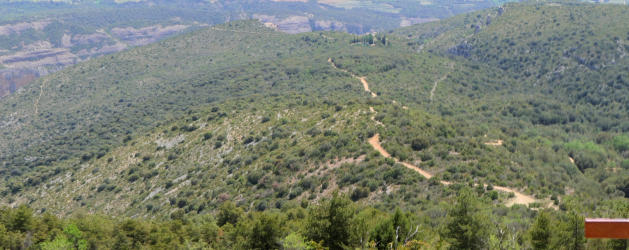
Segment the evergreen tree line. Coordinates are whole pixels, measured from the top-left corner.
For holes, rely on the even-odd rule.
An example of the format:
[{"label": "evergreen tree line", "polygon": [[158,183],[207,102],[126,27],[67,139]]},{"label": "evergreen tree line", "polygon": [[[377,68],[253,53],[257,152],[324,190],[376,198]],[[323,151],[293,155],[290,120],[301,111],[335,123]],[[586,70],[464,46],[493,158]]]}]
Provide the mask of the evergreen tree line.
[{"label": "evergreen tree line", "polygon": [[370,34],[366,35],[360,36],[355,36],[350,40],[350,44],[357,44],[359,43],[363,45],[377,45],[377,44],[385,46],[390,45],[388,42],[386,35],[374,34],[376,35]]},{"label": "evergreen tree line", "polygon": [[[280,211],[273,210],[245,212],[243,208],[229,201],[224,202],[214,215],[187,215],[181,210],[175,210],[167,220],[128,218],[113,218],[101,215],[78,215],[62,219],[48,213],[36,214],[27,206],[0,209],[0,247],[4,249],[351,249],[538,249],[569,249],[602,248],[625,249],[628,242],[621,240],[585,240],[583,217],[574,212],[547,210],[539,211],[532,220],[521,224],[508,220],[497,221],[489,205],[484,204],[472,188],[462,188],[454,203],[446,213],[444,223],[432,224],[430,216],[420,216],[398,209],[388,212],[354,203],[345,195],[335,194],[329,199],[310,204],[305,201],[290,208],[284,208]],[[518,225],[531,225],[527,228],[518,228]]]}]

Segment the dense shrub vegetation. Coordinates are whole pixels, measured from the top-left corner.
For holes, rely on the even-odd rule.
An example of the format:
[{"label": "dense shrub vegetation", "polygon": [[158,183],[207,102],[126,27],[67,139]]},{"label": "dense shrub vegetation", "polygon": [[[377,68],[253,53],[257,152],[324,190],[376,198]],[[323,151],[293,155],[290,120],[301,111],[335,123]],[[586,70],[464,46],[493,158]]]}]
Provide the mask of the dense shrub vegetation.
[{"label": "dense shrub vegetation", "polygon": [[[485,199],[469,188],[461,187],[452,205],[442,203],[430,210],[418,212],[403,211],[399,209],[389,212],[352,203],[346,196],[336,194],[317,203],[301,202],[289,202],[280,209],[272,209],[262,212],[253,210],[245,211],[229,201],[224,202],[214,215],[192,216],[186,215],[181,208],[171,213],[169,218],[164,220],[130,219],[118,219],[100,215],[79,214],[63,220],[48,213],[38,215],[26,207],[0,209],[0,247],[8,249],[136,249],[140,248],[157,249],[203,248],[226,249],[343,249],[348,247],[370,249],[487,249],[516,249],[520,248],[555,249],[609,248],[625,243],[612,240],[584,240],[583,218],[574,212],[558,212],[550,210],[533,212],[521,207],[505,208],[488,206]],[[616,207],[609,211],[618,214],[627,214],[627,206]]]},{"label": "dense shrub vegetation", "polygon": [[[53,75],[0,102],[0,174],[0,203],[14,207],[27,204],[33,211],[24,207],[4,210],[3,229],[18,241],[6,241],[7,247],[26,243],[32,248],[99,246],[110,248],[321,248],[340,249],[344,247],[380,248],[477,248],[597,249],[623,245],[621,241],[583,240],[583,217],[627,217],[629,185],[627,94],[622,84],[629,77],[621,47],[611,45],[607,38],[617,36],[615,45],[628,43],[629,28],[612,22],[608,15],[629,18],[629,8],[618,6],[593,6],[561,1],[562,8],[544,3],[516,4],[395,31],[385,36],[372,36],[373,42],[344,33],[321,32],[290,35],[276,32],[250,21],[234,22],[81,64]],[[500,191],[498,186],[510,187],[555,205],[545,211],[543,204],[505,206],[516,194]],[[382,146],[396,159],[383,157],[366,142],[377,133]],[[430,181],[398,162],[414,164],[435,176]],[[570,15],[592,19],[589,24],[575,25]],[[571,32],[579,34],[569,41],[554,36]],[[102,220],[103,229],[92,229],[89,220]],[[361,79],[368,82],[374,98],[363,88]],[[37,100],[40,110],[35,114],[33,104]],[[522,56],[512,63],[514,53]]]}]

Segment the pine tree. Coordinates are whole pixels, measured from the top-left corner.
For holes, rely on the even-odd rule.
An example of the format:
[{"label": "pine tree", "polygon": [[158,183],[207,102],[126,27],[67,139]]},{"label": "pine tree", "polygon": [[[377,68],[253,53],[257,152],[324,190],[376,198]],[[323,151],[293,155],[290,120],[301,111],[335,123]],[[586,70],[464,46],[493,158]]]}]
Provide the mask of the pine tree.
[{"label": "pine tree", "polygon": [[446,238],[451,239],[451,249],[483,249],[488,241],[488,231],[489,225],[487,225],[488,220],[482,213],[479,202],[470,189],[464,187],[460,192],[457,202],[453,208],[449,212],[450,220],[447,226]]},{"label": "pine tree", "polygon": [[350,242],[351,236],[352,220],[354,213],[351,201],[347,197],[334,194],[331,200],[324,202],[318,206],[311,207],[306,225],[306,237],[315,242],[323,241],[324,245],[328,247],[332,250],[339,249],[344,249]]},{"label": "pine tree", "polygon": [[404,244],[404,242],[409,233],[409,225],[408,218],[397,208],[392,217],[378,224],[374,230],[371,235],[371,240],[376,241],[376,246],[380,249],[384,249],[391,245],[394,248],[396,248],[402,244]]},{"label": "pine tree", "polygon": [[551,238],[550,217],[547,212],[540,212],[536,218],[535,222],[532,227],[530,232],[531,236],[531,242],[535,250],[536,249],[549,249],[550,245]]},{"label": "pine tree", "polygon": [[236,206],[236,205],[229,201],[223,203],[219,209],[219,212],[217,216],[217,224],[218,226],[222,226],[227,223],[234,225],[237,223],[243,213],[242,209]]},{"label": "pine tree", "polygon": [[575,250],[579,250],[584,249],[585,238],[584,237],[584,220],[583,216],[581,216],[575,213],[571,212],[568,216],[568,229],[570,233],[568,249]]},{"label": "pine tree", "polygon": [[12,217],[11,230],[14,231],[26,232],[31,230],[33,225],[33,213],[31,209],[25,206],[20,206],[14,213]]},{"label": "pine tree", "polygon": [[281,234],[279,223],[277,217],[270,215],[266,213],[259,213],[256,217],[252,228],[247,238],[248,244],[247,244],[249,249],[280,249],[279,238]]}]

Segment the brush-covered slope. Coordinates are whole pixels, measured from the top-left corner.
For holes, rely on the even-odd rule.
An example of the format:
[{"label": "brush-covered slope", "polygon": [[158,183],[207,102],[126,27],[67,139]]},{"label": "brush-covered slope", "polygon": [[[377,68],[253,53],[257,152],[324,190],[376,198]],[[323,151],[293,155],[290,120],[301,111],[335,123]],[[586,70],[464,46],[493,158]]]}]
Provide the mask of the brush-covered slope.
[{"label": "brush-covered slope", "polygon": [[[58,165],[71,173],[54,176],[37,188],[26,188],[21,195],[14,198],[17,204],[29,203],[32,207],[53,213],[70,214],[85,211],[129,216],[164,217],[179,209],[189,213],[205,214],[214,211],[224,202],[229,200],[240,206],[259,211],[283,207],[286,203],[298,201],[319,201],[337,191],[353,194],[351,198],[390,209],[395,204],[411,207],[438,204],[421,201],[427,196],[448,197],[451,191],[430,183],[417,174],[381,157],[365,141],[376,132],[376,123],[370,120],[369,105],[358,97],[345,100],[314,99],[301,95],[288,94],[281,97],[268,97],[256,96],[230,101],[206,108],[141,135],[100,158],[85,162],[78,159],[66,161]],[[436,134],[436,129],[425,127],[416,129],[428,134]],[[434,117],[425,117],[437,125],[443,123]],[[501,195],[501,200],[508,200],[506,193]]]},{"label": "brush-covered slope", "polygon": [[[160,216],[176,207],[192,204],[189,212],[207,206],[214,208],[221,202],[215,197],[202,203],[197,197],[222,194],[226,197],[242,197],[242,201],[271,204],[292,199],[310,187],[307,198],[326,196],[337,186],[352,191],[346,185],[360,183],[357,199],[372,195],[385,206],[392,206],[397,201],[377,195],[382,192],[392,195],[403,170],[399,164],[394,170],[387,170],[394,162],[373,156],[365,139],[377,132],[382,134],[384,144],[397,159],[418,163],[425,159],[427,169],[439,174],[451,162],[467,161],[475,152],[470,151],[449,160],[443,155],[430,161],[432,152],[463,152],[466,142],[472,139],[477,147],[482,147],[482,134],[469,135],[470,126],[454,128],[421,112],[404,112],[407,101],[413,110],[439,100],[430,94],[434,82],[440,81],[454,69],[454,62],[437,56],[409,54],[406,47],[380,43],[376,47],[350,43],[352,36],[336,33],[320,33],[289,35],[269,30],[254,22],[235,22],[78,65],[43,79],[28,90],[3,100],[7,123],[3,123],[5,172],[4,202],[15,205],[27,203],[59,213],[71,213],[85,205],[87,210],[117,214],[142,214],[149,204]],[[332,188],[316,188],[324,182],[316,179],[312,185],[285,179],[276,180],[276,194],[268,193],[266,185],[258,191],[242,182],[212,183],[214,187],[226,188],[224,192],[210,194],[172,186],[202,173],[214,172],[216,180],[225,181],[232,177],[242,181],[251,172],[261,176],[299,176],[305,168],[315,170],[327,165],[340,165],[344,161],[367,156],[370,160],[356,162],[379,170],[361,177],[351,165],[329,177]],[[480,94],[486,87],[501,84],[493,77],[492,69],[461,64],[454,79],[465,78],[487,84],[475,90],[470,86],[462,88]],[[228,116],[240,104],[244,109],[231,124],[209,119],[210,106],[235,102],[221,113]],[[253,155],[247,152],[250,139],[261,140],[266,136],[276,139]],[[523,187],[518,181],[492,175],[481,181]],[[295,158],[289,160],[303,165],[287,172],[271,172],[290,158],[291,153]],[[300,109],[263,108],[271,106],[295,105],[288,96],[305,96]],[[378,98],[370,97],[354,74],[366,76]],[[299,115],[267,124],[260,121],[261,112],[272,122],[285,111]],[[411,150],[412,139],[426,140],[435,147]],[[331,115],[325,107],[332,103],[339,116],[326,127],[324,122]],[[454,181],[468,181],[466,175],[438,176]],[[263,164],[261,160],[277,151],[278,159]],[[208,142],[201,140],[207,132],[219,134]],[[298,122],[288,130],[275,123]],[[416,205],[421,200],[409,196],[403,199]],[[473,103],[473,95],[466,95],[460,100]],[[393,171],[393,178],[374,174]],[[60,200],[50,195],[51,191],[64,195]],[[107,206],[114,199],[125,206]],[[385,126],[369,132],[367,128],[380,124]],[[182,196],[191,198],[180,203],[175,200]],[[264,98],[280,98],[273,102],[263,102]],[[230,171],[234,168],[243,169],[234,176]],[[445,145],[451,140],[458,140],[457,144]],[[182,125],[180,119],[194,121]],[[145,198],[163,195],[155,200]],[[300,152],[298,145],[303,145],[304,151]],[[419,178],[411,172],[409,178]],[[438,196],[439,190],[430,193]]]},{"label": "brush-covered slope", "polygon": [[382,3],[367,1],[196,1],[0,1],[0,98],[18,91],[23,86],[37,78],[46,75],[82,61],[121,51],[132,47],[149,44],[185,31],[241,19],[258,19],[279,30],[289,33],[309,32],[316,30],[335,30],[357,33],[387,30],[420,22],[430,21],[500,4],[494,1],[436,1],[432,2],[409,0]]},{"label": "brush-covered slope", "polygon": [[[571,95],[569,85],[594,90],[598,82],[575,83],[565,70],[551,77],[519,74],[522,68],[503,67],[491,55],[509,58],[501,38],[490,44],[489,28],[495,36],[518,37],[512,26],[518,23],[521,32],[549,32],[567,22],[573,12],[591,20],[595,27],[571,25],[557,31],[606,30],[620,34],[605,16],[608,10],[620,16],[625,8],[571,4],[537,4],[525,3],[459,17],[437,24],[428,24],[394,32],[394,36],[358,37],[332,32],[291,35],[270,30],[255,22],[236,22],[193,33],[72,67],[46,78],[0,103],[3,137],[1,146],[4,168],[3,204],[30,204],[38,209],[46,208],[55,213],[71,213],[82,210],[115,214],[165,216],[178,207],[189,212],[211,213],[224,199],[237,200],[242,207],[264,209],[295,199],[318,200],[337,188],[387,209],[399,205],[411,209],[434,209],[437,202],[451,198],[451,188],[438,184],[440,179],[447,183],[488,184],[501,186],[562,205],[565,199],[593,205],[603,200],[625,195],[629,184],[626,157],[629,142],[620,125],[627,123],[624,100],[595,104]],[[566,70],[581,68],[568,57],[557,58],[551,54],[530,52],[528,70],[542,72],[548,62],[565,63]],[[397,160],[419,167],[437,178],[429,181],[393,161],[379,157],[366,141],[375,134],[386,151]],[[603,72],[615,65],[583,72],[581,78],[600,78],[607,82],[622,79]],[[572,42],[545,43],[540,50],[564,51]],[[489,203],[504,204],[511,201],[506,193],[487,195]],[[623,87],[586,92],[598,96],[623,94]],[[416,40],[425,30],[439,28],[442,32],[431,40]],[[551,10],[557,20],[553,27],[540,24]],[[484,20],[483,26],[470,31],[467,19]],[[601,48],[601,54],[614,55],[618,47]],[[596,40],[605,38],[583,36],[583,45]],[[466,41],[469,46],[465,56],[457,52]]]},{"label": "brush-covered slope", "polygon": [[[8,203],[16,201],[33,203],[34,199],[13,198],[30,189],[37,189],[64,179],[59,177],[76,174],[77,169],[88,167],[90,172],[122,164],[118,161],[101,163],[109,158],[120,159],[120,155],[110,155],[114,152],[125,152],[130,148],[119,148],[151,132],[156,136],[155,127],[171,129],[171,124],[181,118],[208,109],[208,105],[234,99],[254,107],[265,98],[280,97],[293,93],[309,96],[305,101],[322,105],[320,98],[347,101],[354,97],[368,96],[349,74],[334,68],[327,62],[330,56],[356,56],[371,50],[383,56],[389,49],[382,47],[359,47],[350,45],[348,35],[329,33],[290,35],[270,30],[255,22],[237,22],[189,34],[155,44],[81,64],[42,79],[25,90],[2,101],[2,150],[4,181],[3,193]],[[164,182],[172,180],[170,170],[163,170]],[[298,161],[311,165],[310,155],[305,155]],[[267,130],[266,124],[259,124],[253,130]],[[257,112],[250,111],[242,116],[258,117]],[[196,164],[195,160],[184,157],[182,162]],[[250,100],[244,98],[253,95],[263,96]],[[291,132],[306,133],[302,127]],[[46,190],[42,196],[47,199],[51,198]],[[428,69],[434,62],[421,66]],[[134,201],[137,195],[127,195]],[[248,172],[251,161],[245,165]],[[100,181],[97,186],[109,184]],[[348,118],[345,122],[355,122]],[[187,147],[186,152],[194,150]]]},{"label": "brush-covered slope", "polygon": [[[408,39],[407,44],[415,50],[447,56],[456,61],[481,63],[498,70],[513,81],[504,81],[506,89],[517,90],[508,94],[489,95],[476,103],[477,111],[501,128],[504,137],[518,138],[537,138],[552,146],[553,152],[545,155],[554,155],[564,151],[569,157],[570,162],[556,161],[551,165],[575,164],[582,173],[594,180],[602,183],[608,193],[626,192],[626,156],[626,132],[629,131],[627,97],[628,60],[626,56],[629,28],[620,21],[629,17],[629,8],[617,5],[594,5],[563,1],[543,3],[532,2],[506,5],[501,8],[460,16],[444,21],[396,30],[395,34]],[[469,106],[454,105],[440,109],[448,114],[469,112]],[[506,145],[523,145],[515,141]],[[478,120],[478,116],[470,115],[470,119]],[[548,159],[544,156],[532,158]],[[535,155],[539,152],[528,152]]]},{"label": "brush-covered slope", "polygon": [[[616,45],[628,28],[613,24],[610,14],[623,17],[626,8],[575,4],[567,2],[512,4],[449,20],[376,35],[358,36],[329,32],[289,35],[270,30],[255,22],[237,22],[200,31],[78,65],[45,78],[0,103],[0,150],[3,161],[0,204],[15,207],[22,205],[68,218],[61,221],[46,213],[35,217],[24,207],[0,210],[0,246],[10,248],[67,245],[113,248],[308,248],[420,246],[427,248],[529,249],[540,245],[539,232],[550,232],[544,240],[546,248],[605,249],[624,244],[620,241],[586,240],[583,235],[583,217],[625,217],[629,190],[629,139],[623,125],[627,123],[623,64],[625,59]],[[590,21],[584,25],[569,19],[572,13]],[[543,72],[563,65],[563,71]]]},{"label": "brush-covered slope", "polygon": [[[107,144],[123,142],[125,135],[131,135],[137,130],[155,125],[161,121],[175,117],[198,105],[230,97],[255,93],[282,92],[291,89],[312,87],[298,77],[326,77],[330,74],[309,74],[317,70],[332,71],[325,65],[325,60],[304,72],[299,71],[299,64],[309,61],[293,55],[303,53],[315,54],[311,50],[323,51],[329,42],[325,38],[315,37],[309,42],[297,36],[290,36],[269,30],[251,22],[241,22],[202,31],[93,61],[73,67],[29,85],[27,89],[2,101],[2,165],[18,172],[20,167],[41,165],[82,154],[87,159],[106,150],[100,147]],[[319,93],[327,91],[324,86],[319,86]],[[283,60],[292,60],[289,64]],[[286,65],[295,65],[292,69]]]},{"label": "brush-covered slope", "polygon": [[[625,55],[629,47],[629,29],[624,23],[619,21],[629,17],[629,9],[624,6],[612,5],[594,5],[563,1],[539,3],[507,4],[500,8],[461,16],[438,23],[398,30],[396,33],[414,40],[413,45],[424,50],[432,51],[445,55],[461,56],[473,61],[484,63],[502,69],[515,79],[537,89],[544,93],[570,105],[582,105],[595,108],[605,108],[626,120],[627,86],[627,66],[629,58]],[[600,124],[601,129],[627,130],[628,124],[611,123],[607,121]]]}]

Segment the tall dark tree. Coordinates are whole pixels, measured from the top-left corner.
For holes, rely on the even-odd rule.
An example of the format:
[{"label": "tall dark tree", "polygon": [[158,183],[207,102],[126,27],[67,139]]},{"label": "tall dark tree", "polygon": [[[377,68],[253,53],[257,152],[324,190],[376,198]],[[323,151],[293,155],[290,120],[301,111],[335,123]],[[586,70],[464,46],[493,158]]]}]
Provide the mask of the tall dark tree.
[{"label": "tall dark tree", "polygon": [[25,206],[20,206],[13,214],[11,224],[11,229],[15,231],[17,231],[26,232],[31,230],[33,225],[33,218],[32,213],[33,215],[32,209],[29,208]]},{"label": "tall dark tree", "polygon": [[250,232],[247,238],[247,245],[249,249],[280,249],[279,238],[281,234],[278,218],[274,216],[270,215],[266,213],[259,213],[256,217]]},{"label": "tall dark tree", "polygon": [[332,198],[328,201],[323,202],[321,205],[311,207],[309,210],[309,215],[306,224],[306,230],[305,234],[307,238],[316,242],[323,241],[324,246],[328,247],[332,250],[339,249],[343,249],[350,244],[352,224],[352,220],[354,215],[354,208],[352,207],[352,203],[347,197],[336,194],[334,194]]},{"label": "tall dark tree", "polygon": [[375,242],[378,249],[386,249],[390,246],[396,248],[405,241],[410,229],[408,219],[398,208],[396,210],[392,217],[388,219],[383,221],[379,224],[375,228],[371,235],[371,240]]},{"label": "tall dark tree", "polygon": [[534,249],[549,249],[551,245],[551,222],[550,215],[546,212],[542,211],[537,215],[535,222],[532,227],[530,232],[531,236],[531,242]]},{"label": "tall dark tree", "polygon": [[567,243],[568,249],[575,250],[579,250],[584,249],[585,238],[584,235],[584,217],[572,212],[568,214],[567,229],[569,233],[569,239]]},{"label": "tall dark tree", "polygon": [[243,213],[242,209],[236,206],[236,205],[229,201],[223,203],[219,209],[219,212],[217,216],[217,224],[218,226],[222,226],[227,223],[234,225],[237,223]]},{"label": "tall dark tree", "polygon": [[447,225],[446,238],[450,239],[451,244],[450,249],[483,249],[487,245],[490,226],[487,224],[489,220],[482,212],[481,207],[474,193],[469,188],[464,188],[460,190],[457,202],[449,212],[449,222]]}]

